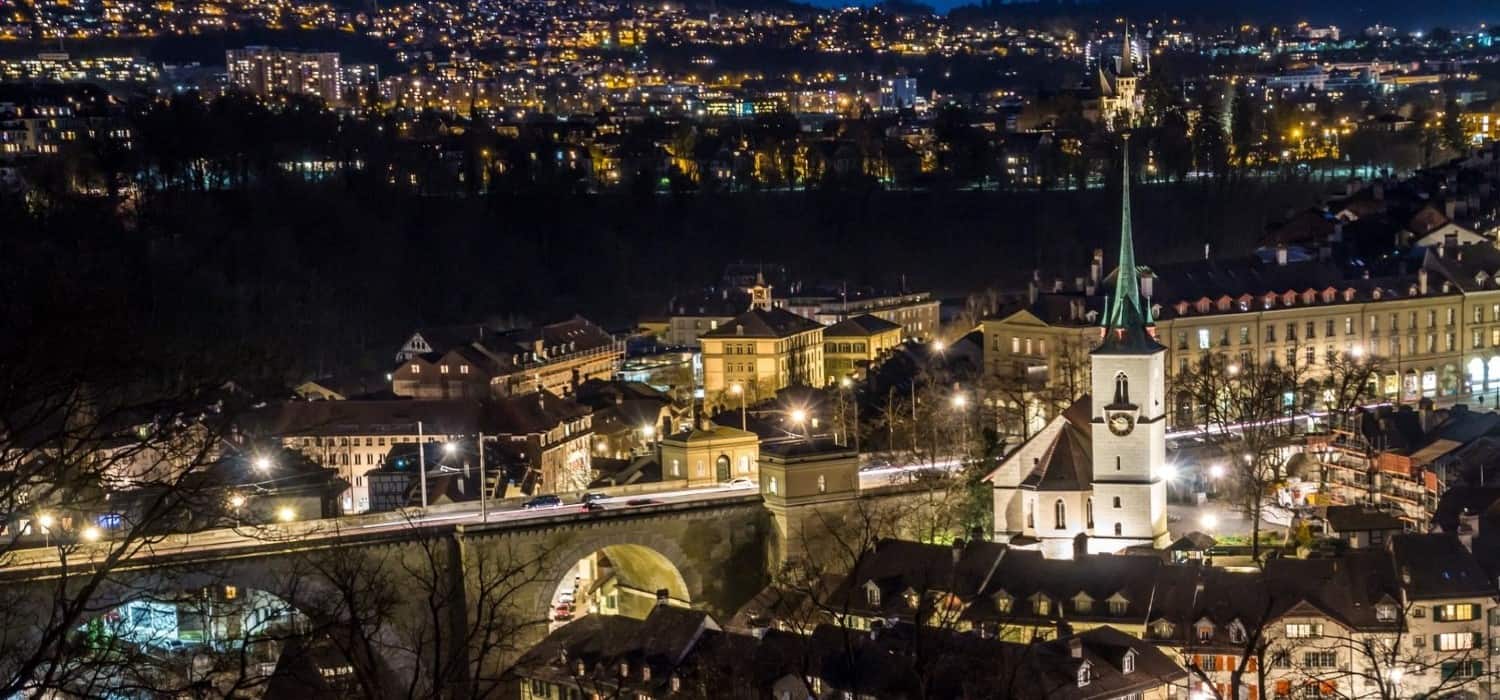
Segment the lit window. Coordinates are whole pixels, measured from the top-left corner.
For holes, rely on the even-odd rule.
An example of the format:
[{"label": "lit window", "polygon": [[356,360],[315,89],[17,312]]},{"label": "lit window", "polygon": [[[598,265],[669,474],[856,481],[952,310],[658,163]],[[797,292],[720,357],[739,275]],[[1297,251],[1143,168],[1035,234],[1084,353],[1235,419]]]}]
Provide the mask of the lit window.
[{"label": "lit window", "polygon": [[413,363],[410,368],[411,369],[411,373],[415,374],[419,374],[421,370],[420,365]]},{"label": "lit window", "polygon": [[1462,632],[1456,633],[1447,633],[1436,635],[1436,647],[1438,651],[1456,651],[1476,648],[1475,639],[1478,633]]}]

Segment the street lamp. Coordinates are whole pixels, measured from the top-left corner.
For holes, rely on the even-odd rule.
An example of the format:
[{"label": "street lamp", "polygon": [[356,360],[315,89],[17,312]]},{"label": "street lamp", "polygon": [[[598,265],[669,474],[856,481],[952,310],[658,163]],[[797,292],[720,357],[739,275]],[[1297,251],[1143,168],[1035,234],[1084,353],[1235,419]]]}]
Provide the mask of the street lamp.
[{"label": "street lamp", "polygon": [[1227,366],[1227,371],[1230,376],[1236,376],[1240,371],[1240,365],[1236,363],[1232,363]]},{"label": "street lamp", "polygon": [[98,527],[90,526],[83,529],[80,534],[83,540],[87,542],[96,542],[101,538],[102,534]]},{"label": "street lamp", "polygon": [[457,448],[456,444],[450,441],[444,443],[442,449],[445,455],[450,456],[454,454]]},{"label": "street lamp", "polygon": [[271,460],[267,457],[261,456],[254,459],[254,466],[258,471],[265,472],[269,471],[272,465]]},{"label": "street lamp", "polygon": [[1213,530],[1218,525],[1218,519],[1216,515],[1212,513],[1205,513],[1200,518],[1200,523],[1205,530]]},{"label": "street lamp", "polygon": [[41,528],[44,536],[44,546],[50,546],[50,530],[53,526],[55,521],[52,515],[48,513],[43,513],[38,516],[37,521]]},{"label": "street lamp", "polygon": [[932,341],[932,346],[933,350],[939,353],[943,353],[946,348],[946,343],[940,339]]},{"label": "street lamp", "polygon": [[230,496],[229,503],[234,510],[235,520],[235,527],[239,529],[240,523],[240,510],[245,504],[247,499],[242,495],[237,493]]},{"label": "street lamp", "polygon": [[740,396],[742,423],[742,430],[747,430],[747,418],[745,392],[744,387],[737,382],[730,385],[730,393]]},{"label": "street lamp", "polygon": [[804,438],[808,437],[806,429],[807,412],[801,408],[792,409],[790,416],[793,422],[803,427],[804,433]]},{"label": "street lamp", "polygon": [[278,519],[282,522],[290,522],[296,519],[296,512],[290,507],[284,506],[278,509],[277,514]]}]

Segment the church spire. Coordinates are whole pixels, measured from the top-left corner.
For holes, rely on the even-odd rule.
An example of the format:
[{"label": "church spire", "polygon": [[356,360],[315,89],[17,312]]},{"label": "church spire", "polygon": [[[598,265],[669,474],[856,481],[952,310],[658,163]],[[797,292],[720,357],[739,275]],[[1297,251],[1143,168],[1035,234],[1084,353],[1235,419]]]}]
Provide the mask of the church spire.
[{"label": "church spire", "polygon": [[1148,329],[1152,322],[1151,314],[1140,294],[1139,270],[1134,253],[1130,192],[1131,171],[1129,166],[1128,147],[1129,133],[1122,140],[1122,189],[1119,263],[1116,273],[1113,306],[1107,307],[1104,321],[1105,337],[1100,349],[1155,351],[1159,347]]},{"label": "church spire", "polygon": [[1120,65],[1118,71],[1118,75],[1127,76],[1133,75],[1133,65],[1132,46],[1130,36],[1129,21],[1127,17],[1124,23],[1122,37],[1122,45],[1120,55]]}]

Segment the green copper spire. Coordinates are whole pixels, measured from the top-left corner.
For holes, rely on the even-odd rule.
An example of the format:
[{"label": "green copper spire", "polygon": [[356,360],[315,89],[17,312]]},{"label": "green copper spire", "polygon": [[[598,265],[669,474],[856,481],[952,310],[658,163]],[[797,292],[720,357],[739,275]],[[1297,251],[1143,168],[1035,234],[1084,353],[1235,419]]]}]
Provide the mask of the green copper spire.
[{"label": "green copper spire", "polygon": [[1122,192],[1120,248],[1112,306],[1107,305],[1104,319],[1105,337],[1100,349],[1120,349],[1150,350],[1160,347],[1147,329],[1152,323],[1151,314],[1140,294],[1139,269],[1135,259],[1131,221],[1130,184],[1131,174],[1128,153],[1128,133],[1122,143]]}]

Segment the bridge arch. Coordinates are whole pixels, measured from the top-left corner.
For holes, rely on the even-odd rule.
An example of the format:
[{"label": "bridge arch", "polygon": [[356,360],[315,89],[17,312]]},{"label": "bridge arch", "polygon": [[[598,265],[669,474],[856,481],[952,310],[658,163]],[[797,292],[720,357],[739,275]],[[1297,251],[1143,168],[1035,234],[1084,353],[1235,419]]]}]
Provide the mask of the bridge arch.
[{"label": "bridge arch", "polygon": [[[535,607],[540,617],[551,619],[559,592],[570,587],[576,566],[592,557],[602,556],[609,566],[619,614],[641,618],[656,604],[658,590],[665,590],[670,604],[688,607],[702,604],[702,581],[691,560],[677,542],[658,534],[633,531],[601,530],[582,533],[564,542],[560,548],[549,554],[541,576]],[[579,605],[583,604],[583,592],[575,592]]]}]

